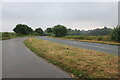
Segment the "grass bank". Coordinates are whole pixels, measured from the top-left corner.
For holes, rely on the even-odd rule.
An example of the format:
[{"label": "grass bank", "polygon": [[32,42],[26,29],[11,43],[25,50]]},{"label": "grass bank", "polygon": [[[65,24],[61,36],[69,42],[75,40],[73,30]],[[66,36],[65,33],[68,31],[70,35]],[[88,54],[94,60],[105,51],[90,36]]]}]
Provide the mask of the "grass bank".
[{"label": "grass bank", "polygon": [[44,58],[48,61],[58,66],[65,71],[66,71],[73,74],[75,76],[73,77],[86,78],[118,78],[118,58],[119,57],[108,54],[102,53],[104,52],[100,52],[89,50],[83,49],[74,47],[65,45],[52,42],[45,40],[43,40],[35,38],[28,38],[28,39],[24,41],[24,44],[39,56]]},{"label": "grass bank", "polygon": [[70,40],[74,40],[87,42],[98,43],[107,44],[116,45],[120,45],[120,43],[113,41],[111,41],[109,36],[65,36],[63,37],[51,37],[53,38],[57,38]]}]

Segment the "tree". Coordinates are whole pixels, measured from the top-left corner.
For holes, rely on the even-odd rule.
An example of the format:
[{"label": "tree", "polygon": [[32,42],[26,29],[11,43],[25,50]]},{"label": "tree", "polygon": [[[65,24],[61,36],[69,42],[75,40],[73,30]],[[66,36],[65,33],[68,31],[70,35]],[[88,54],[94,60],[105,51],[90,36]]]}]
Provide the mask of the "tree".
[{"label": "tree", "polygon": [[120,26],[118,26],[112,30],[111,35],[111,40],[115,41],[120,42]]},{"label": "tree", "polygon": [[53,27],[52,30],[56,37],[66,36],[67,34],[67,28],[65,26],[61,25],[57,25]]},{"label": "tree", "polygon": [[48,36],[52,36],[53,35],[52,30],[52,28],[47,28],[44,32],[45,35]]},{"label": "tree", "polygon": [[51,33],[52,32],[52,28],[48,28],[46,29],[47,33]]},{"label": "tree", "polygon": [[34,32],[31,27],[26,26],[28,25],[22,24],[17,24],[15,28],[13,30],[14,32],[19,34],[26,35],[33,34]]},{"label": "tree", "polygon": [[36,30],[35,28],[35,32],[39,34],[39,35],[43,35],[43,30],[41,28],[37,28]]}]

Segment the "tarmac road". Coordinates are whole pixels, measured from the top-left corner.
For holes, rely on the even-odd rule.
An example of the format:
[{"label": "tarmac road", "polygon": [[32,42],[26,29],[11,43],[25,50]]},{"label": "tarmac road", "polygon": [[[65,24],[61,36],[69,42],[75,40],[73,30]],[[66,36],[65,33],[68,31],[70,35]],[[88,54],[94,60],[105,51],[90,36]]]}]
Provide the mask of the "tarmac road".
[{"label": "tarmac road", "polygon": [[[16,39],[6,40],[2,41],[2,78],[70,78],[71,76],[67,73],[63,71],[57,67],[49,63],[43,59],[37,56],[26,47],[25,46],[23,43],[23,41],[27,38],[18,38]],[[83,42],[79,41],[69,40],[56,39],[44,37],[36,37],[44,40],[48,40],[54,42],[68,45],[77,47],[82,48],[93,50],[100,51],[116,55],[118,55],[118,48],[119,46],[103,44],[95,43]]]},{"label": "tarmac road", "polygon": [[49,63],[43,59],[37,56],[26,47],[25,46],[23,43],[23,41],[27,38],[18,38],[16,39],[6,40],[2,41],[2,78],[70,78],[70,75],[67,73],[63,71],[57,67]]},{"label": "tarmac road", "polygon": [[58,43],[69,45],[81,48],[89,49],[92,50],[99,51],[112,54],[114,55],[118,55],[118,51],[119,53],[118,48],[120,48],[120,46],[112,45],[106,44],[94,43],[86,42],[71,40],[67,40],[59,39],[44,37],[36,37],[44,40],[47,40]]}]

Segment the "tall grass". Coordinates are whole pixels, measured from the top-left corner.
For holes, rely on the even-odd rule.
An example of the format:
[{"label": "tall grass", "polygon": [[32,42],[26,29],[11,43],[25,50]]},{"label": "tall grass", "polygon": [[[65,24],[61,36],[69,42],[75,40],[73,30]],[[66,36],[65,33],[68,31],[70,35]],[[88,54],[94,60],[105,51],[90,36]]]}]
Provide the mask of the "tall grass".
[{"label": "tall grass", "polygon": [[111,41],[110,36],[66,36],[62,38],[74,39],[85,40],[91,40],[104,41]]}]

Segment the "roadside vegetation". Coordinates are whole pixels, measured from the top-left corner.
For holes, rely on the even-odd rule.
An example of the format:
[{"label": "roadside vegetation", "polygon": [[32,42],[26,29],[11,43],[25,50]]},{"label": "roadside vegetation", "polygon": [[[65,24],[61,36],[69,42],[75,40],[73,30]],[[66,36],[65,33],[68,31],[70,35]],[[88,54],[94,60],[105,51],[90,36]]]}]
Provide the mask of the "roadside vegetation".
[{"label": "roadside vegetation", "polygon": [[0,35],[0,40],[6,40],[15,38],[24,37],[35,36],[39,36],[37,35],[32,35],[34,34],[28,35],[17,34],[13,32],[1,32]]},{"label": "roadside vegetation", "polygon": [[[65,35],[59,36],[55,36],[52,34],[54,34],[52,30],[54,28],[48,28],[51,30],[46,29],[45,32],[46,35],[52,38],[57,38],[64,39],[75,40],[89,42],[98,43],[109,44],[116,45],[120,45],[120,26],[118,26],[113,29],[105,27],[100,29],[100,28],[95,29],[86,31],[82,30],[82,31],[75,29],[75,30],[68,28],[67,30],[67,34]],[[58,34],[63,32],[60,31],[63,31],[59,29],[58,31],[57,29]]]},{"label": "roadside vegetation", "polygon": [[112,40],[110,36],[65,36],[60,38],[62,39],[75,40],[88,42],[97,43],[107,44],[116,45],[120,45],[120,42],[119,42]]},{"label": "roadside vegetation", "polygon": [[[56,38],[65,39],[74,40],[89,42],[98,43],[109,44],[116,45],[120,45],[120,34],[119,36],[120,32],[120,26],[118,26],[113,29],[105,27],[100,29],[100,28],[95,29],[86,31],[82,30],[83,31],[77,30],[78,29],[73,30],[69,28],[68,30],[67,28],[67,35],[66,36],[62,36]],[[53,38],[55,38],[57,37],[55,37],[51,35],[47,35]],[[49,33],[52,34],[52,32]],[[61,31],[60,29],[59,31]]]},{"label": "roadside vegetation", "polygon": [[12,30],[15,32],[1,32],[0,35],[0,40],[5,40],[15,38],[22,37],[35,36],[42,36],[43,34],[43,32],[41,28],[39,28],[35,29],[35,31],[30,27],[24,24],[17,24],[15,28]]},{"label": "roadside vegetation", "polygon": [[55,65],[56,65],[63,69],[63,70],[68,72],[72,74],[72,77],[85,78],[118,78],[118,57],[113,55],[104,53],[102,52],[98,52],[96,51],[83,49],[70,46],[65,45],[52,42],[45,40],[43,40],[35,38],[28,38],[28,39],[24,41],[24,44],[39,56],[44,58]]},{"label": "roadside vegetation", "polygon": [[103,28],[99,28],[91,30],[86,30],[88,31],[75,29],[74,30],[66,27],[62,25],[56,25],[52,27],[46,28],[46,30],[43,30],[43,29],[39,27],[34,30],[30,27],[28,25],[22,24],[17,24],[15,28],[12,30],[15,32],[3,32],[1,37],[0,35],[0,39],[5,40],[5,39],[9,39],[18,37],[33,36],[47,36],[52,37],[65,39],[76,40],[84,41],[89,42],[102,43],[107,44],[120,45],[120,26],[118,26],[113,29],[105,27]]},{"label": "roadside vegetation", "polygon": [[1,32],[0,40],[4,40],[8,39],[15,38],[17,37],[15,33],[11,32]]}]

